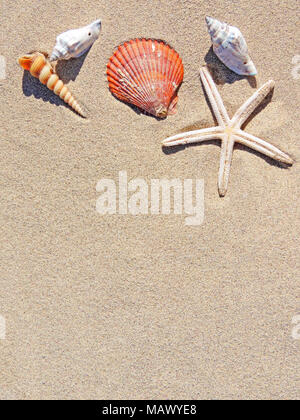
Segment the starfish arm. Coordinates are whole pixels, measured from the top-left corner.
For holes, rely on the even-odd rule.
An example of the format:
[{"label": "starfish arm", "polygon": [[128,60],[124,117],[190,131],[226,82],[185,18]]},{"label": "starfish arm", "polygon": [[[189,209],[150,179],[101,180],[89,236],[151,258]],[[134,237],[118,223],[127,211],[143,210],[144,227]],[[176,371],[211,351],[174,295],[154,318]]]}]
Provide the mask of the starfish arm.
[{"label": "starfish arm", "polygon": [[252,135],[241,130],[236,131],[235,141],[236,141],[250,148],[255,150],[276,160],[284,163],[292,165],[294,160],[288,155],[276,147],[269,143],[259,138]]},{"label": "starfish arm", "polygon": [[223,131],[222,127],[213,127],[181,133],[176,135],[169,137],[162,141],[162,145],[166,147],[171,146],[182,145],[201,142],[218,138],[222,135]]},{"label": "starfish arm", "polygon": [[251,96],[237,111],[233,117],[231,121],[233,126],[239,129],[242,125],[249,117],[256,108],[262,102],[275,86],[275,82],[272,80],[270,80],[266,83]]},{"label": "starfish arm", "polygon": [[222,141],[221,149],[220,166],[219,171],[218,186],[219,194],[221,197],[225,197],[228,187],[229,178],[231,165],[234,142],[233,137],[228,135]]},{"label": "starfish arm", "polygon": [[211,76],[207,68],[203,66],[200,70],[200,76],[206,93],[208,97],[215,116],[217,120],[219,125],[224,127],[226,125],[230,122],[230,119],[224,105],[221,97]]}]

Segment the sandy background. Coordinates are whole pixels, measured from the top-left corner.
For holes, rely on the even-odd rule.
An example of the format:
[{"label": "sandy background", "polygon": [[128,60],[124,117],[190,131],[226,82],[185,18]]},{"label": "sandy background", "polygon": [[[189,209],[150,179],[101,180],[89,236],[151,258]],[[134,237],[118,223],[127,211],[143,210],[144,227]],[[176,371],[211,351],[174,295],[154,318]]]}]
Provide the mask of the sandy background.
[{"label": "sandy background", "polygon": [[[212,125],[213,119],[204,97],[198,74],[199,65],[211,60],[217,73],[225,77],[218,87],[230,114],[254,92],[255,84],[228,71],[212,56],[204,17],[208,14],[238,26],[245,36],[258,71],[257,87],[272,77],[276,82],[273,100],[246,126],[249,132],[273,143],[299,161],[299,120],[300,81],[292,78],[292,57],[299,53],[299,2],[295,0],[195,1],[132,1],[6,1],[1,2],[1,54],[7,58],[7,79],[0,81],[1,107],[0,127],[1,237],[0,312],[6,319],[6,340],[0,340],[0,396],[4,398],[173,399],[299,398],[299,341],[292,339],[292,318],[300,313],[299,290],[299,165],[287,168],[240,147],[235,149],[228,193],[224,199],[219,198],[217,188],[220,149],[218,144],[206,144],[165,155],[161,148],[161,140],[189,126]],[[185,65],[185,80],[179,92],[179,109],[177,115],[162,121],[137,113],[109,94],[105,74],[106,64],[115,47],[125,40],[141,36],[165,39],[180,53]],[[185,216],[100,216],[95,209],[97,197],[96,184],[102,177],[117,180],[119,170],[127,170],[129,178],[142,177],[148,182],[153,178],[197,178],[205,180],[205,221],[201,226],[185,227]],[[97,18],[102,18],[102,35],[84,59],[62,63],[58,70],[76,96],[89,109],[89,119],[83,120],[66,107],[48,90],[19,68],[16,59],[34,48],[51,52],[57,34],[87,24]]]}]

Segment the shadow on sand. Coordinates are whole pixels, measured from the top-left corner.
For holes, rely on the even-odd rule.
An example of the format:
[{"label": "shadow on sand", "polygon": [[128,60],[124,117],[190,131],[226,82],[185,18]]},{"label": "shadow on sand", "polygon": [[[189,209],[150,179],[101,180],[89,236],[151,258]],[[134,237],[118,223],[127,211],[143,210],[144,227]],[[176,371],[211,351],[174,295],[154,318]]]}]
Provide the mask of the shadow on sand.
[{"label": "shadow on sand", "polygon": [[249,85],[253,88],[257,88],[257,82],[255,76],[242,76],[235,73],[226,67],[218,58],[213,51],[212,45],[206,54],[204,59],[209,70],[214,80],[217,85],[232,84],[243,79],[247,79]]}]

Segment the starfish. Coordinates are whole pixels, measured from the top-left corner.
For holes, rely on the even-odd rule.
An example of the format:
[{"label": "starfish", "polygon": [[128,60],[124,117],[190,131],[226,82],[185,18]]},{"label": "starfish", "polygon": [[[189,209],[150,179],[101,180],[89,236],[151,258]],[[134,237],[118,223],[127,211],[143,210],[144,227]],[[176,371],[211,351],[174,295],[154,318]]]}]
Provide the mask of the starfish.
[{"label": "starfish", "polygon": [[227,191],[233,151],[235,142],[240,143],[246,146],[270,157],[281,162],[292,165],[293,161],[291,157],[274,146],[261,139],[250,134],[241,129],[242,126],[256,108],[265,98],[274,87],[275,83],[272,79],[266,83],[251,96],[238,110],[231,119],[229,117],[217,88],[207,68],[204,67],[200,69],[200,74],[204,89],[210,102],[212,109],[218,123],[218,126],[197,130],[185,132],[165,139],[162,143],[165,147],[203,142],[208,140],[217,139],[221,139],[221,153],[218,183],[219,196],[224,197]]}]

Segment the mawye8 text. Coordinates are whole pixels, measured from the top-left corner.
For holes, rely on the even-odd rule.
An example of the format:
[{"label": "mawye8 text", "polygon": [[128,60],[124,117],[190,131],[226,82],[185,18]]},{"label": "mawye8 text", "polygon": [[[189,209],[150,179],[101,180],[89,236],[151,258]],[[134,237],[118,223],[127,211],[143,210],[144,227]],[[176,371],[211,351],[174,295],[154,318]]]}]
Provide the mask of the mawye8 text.
[{"label": "mawye8 text", "polygon": [[132,418],[136,415],[140,413],[147,415],[197,415],[197,409],[196,405],[186,404],[180,404],[182,405],[174,404],[146,404],[145,408],[139,408],[135,406],[114,406],[112,403],[107,406],[103,406],[101,412],[102,415],[126,415]]}]

